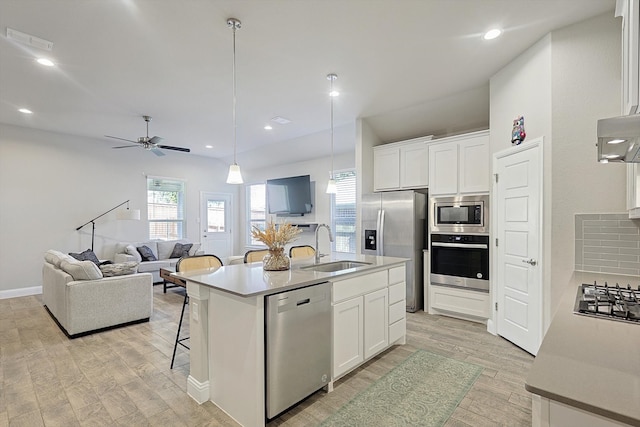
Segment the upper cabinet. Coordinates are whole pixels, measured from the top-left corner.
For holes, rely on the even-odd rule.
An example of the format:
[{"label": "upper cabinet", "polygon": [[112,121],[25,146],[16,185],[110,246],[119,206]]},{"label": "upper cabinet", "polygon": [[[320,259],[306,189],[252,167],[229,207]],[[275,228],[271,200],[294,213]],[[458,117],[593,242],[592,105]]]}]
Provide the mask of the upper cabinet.
[{"label": "upper cabinet", "polygon": [[412,189],[427,188],[429,184],[429,159],[428,142],[432,139],[432,135],[406,141],[398,142],[374,147],[374,191],[384,191],[404,189]]},{"label": "upper cabinet", "polygon": [[489,130],[439,139],[429,145],[429,195],[451,195],[489,192],[490,185],[489,180]]},{"label": "upper cabinet", "polygon": [[[622,17],[622,62],[621,66],[622,70],[621,78],[622,82],[622,115],[640,114],[640,51],[640,0],[616,0],[615,17]],[[627,207],[630,218],[640,218],[640,168],[638,164],[628,164],[627,169]]]},{"label": "upper cabinet", "polygon": [[640,17],[640,0],[617,0],[616,5],[616,17],[622,17],[622,104],[623,115],[640,113],[640,109],[638,108],[640,97],[640,48],[639,39]]}]

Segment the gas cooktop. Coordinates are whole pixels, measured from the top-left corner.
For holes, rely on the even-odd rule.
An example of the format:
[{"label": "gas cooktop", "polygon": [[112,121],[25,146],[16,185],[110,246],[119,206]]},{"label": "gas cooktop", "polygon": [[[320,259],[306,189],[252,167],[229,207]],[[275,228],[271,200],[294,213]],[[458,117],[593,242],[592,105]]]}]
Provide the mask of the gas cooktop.
[{"label": "gas cooktop", "polygon": [[636,289],[632,289],[630,285],[622,287],[617,284],[614,286],[609,286],[605,281],[605,285],[599,285],[594,282],[594,284],[583,284],[579,287],[574,308],[574,313],[589,316],[640,324],[640,286]]}]

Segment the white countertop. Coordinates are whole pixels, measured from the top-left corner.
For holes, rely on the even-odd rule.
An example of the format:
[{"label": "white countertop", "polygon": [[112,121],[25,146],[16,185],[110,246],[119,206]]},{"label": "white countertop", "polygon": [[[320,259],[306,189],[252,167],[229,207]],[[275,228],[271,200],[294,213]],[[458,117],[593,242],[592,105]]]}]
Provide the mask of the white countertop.
[{"label": "white countertop", "polygon": [[618,283],[622,286],[629,284],[636,289],[640,283],[640,277],[581,272],[575,272],[542,343],[525,384],[525,388],[532,393],[619,421],[633,425],[640,425],[640,324],[629,323],[574,314],[573,310],[578,288],[582,283],[593,283],[596,279],[600,285],[606,280],[610,286]]},{"label": "white countertop", "polygon": [[186,280],[244,297],[273,294],[335,279],[387,268],[405,263],[408,259],[402,258],[340,253],[332,253],[331,256],[321,258],[320,264],[344,260],[365,262],[370,264],[336,272],[323,272],[301,269],[314,264],[314,257],[291,259],[291,269],[286,271],[263,271],[262,262],[230,265],[217,268],[172,274]]}]

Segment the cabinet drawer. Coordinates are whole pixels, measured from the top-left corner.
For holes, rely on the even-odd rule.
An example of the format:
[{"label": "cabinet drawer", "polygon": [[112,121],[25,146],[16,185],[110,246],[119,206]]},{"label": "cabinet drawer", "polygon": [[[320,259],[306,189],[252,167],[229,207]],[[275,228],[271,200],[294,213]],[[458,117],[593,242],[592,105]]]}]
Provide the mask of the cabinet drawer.
[{"label": "cabinet drawer", "polygon": [[367,293],[387,287],[388,281],[388,275],[387,270],[377,272],[339,281],[333,282],[332,302],[334,303]]},{"label": "cabinet drawer", "polygon": [[430,286],[430,303],[433,308],[463,314],[484,318],[488,318],[490,314],[490,307],[489,294],[480,292],[470,291],[444,287],[436,286]]},{"label": "cabinet drawer", "polygon": [[406,308],[406,302],[407,301],[403,300],[392,304],[389,307],[389,324],[392,324],[404,318],[405,318]]},{"label": "cabinet drawer", "polygon": [[393,343],[404,336],[406,333],[406,319],[403,318],[389,326],[389,344]]},{"label": "cabinet drawer", "polygon": [[406,299],[406,285],[404,281],[403,282],[392,285],[389,286],[389,304],[393,304],[399,301]]},{"label": "cabinet drawer", "polygon": [[405,265],[402,265],[402,266],[389,269],[389,284],[399,283],[400,282],[404,282],[406,278],[405,267]]}]

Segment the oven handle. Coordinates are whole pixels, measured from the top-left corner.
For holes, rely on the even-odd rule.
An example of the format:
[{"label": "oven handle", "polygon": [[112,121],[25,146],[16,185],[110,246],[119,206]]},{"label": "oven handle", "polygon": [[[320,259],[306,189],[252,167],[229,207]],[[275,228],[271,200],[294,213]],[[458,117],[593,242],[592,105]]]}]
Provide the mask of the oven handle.
[{"label": "oven handle", "polygon": [[435,247],[448,247],[457,248],[478,249],[488,249],[488,245],[484,244],[475,244],[453,243],[444,243],[432,242],[432,246]]}]

